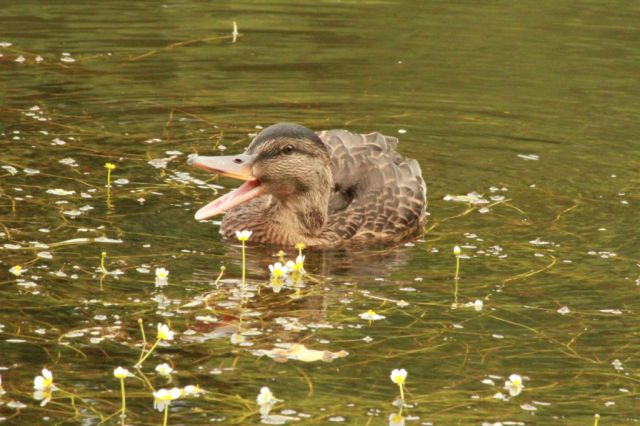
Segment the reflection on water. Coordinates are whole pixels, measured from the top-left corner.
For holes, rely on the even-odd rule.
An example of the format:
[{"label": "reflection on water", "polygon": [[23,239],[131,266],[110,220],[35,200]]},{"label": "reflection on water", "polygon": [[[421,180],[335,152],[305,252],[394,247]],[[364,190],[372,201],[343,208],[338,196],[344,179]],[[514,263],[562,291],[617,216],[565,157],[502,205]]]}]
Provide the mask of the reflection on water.
[{"label": "reflection on water", "polygon": [[[163,414],[153,409],[152,389],[198,385],[207,392],[171,401],[169,424],[254,424],[269,422],[376,424],[447,424],[546,423],[591,424],[597,412],[605,425],[637,421],[636,354],[640,243],[637,233],[638,136],[638,5],[609,2],[576,5],[516,3],[473,5],[414,2],[268,2],[132,4],[113,0],[97,4],[18,2],[5,6],[0,46],[1,117],[0,130],[0,291],[5,303],[0,310],[0,418],[7,424],[61,422],[91,424],[120,422],[120,386],[112,371],[119,365],[134,371],[142,346],[139,318],[152,345],[157,323],[169,323],[177,338],[158,347],[127,385],[127,424],[160,424]],[[192,214],[217,192],[224,193],[234,182],[195,172],[185,162],[188,153],[239,152],[259,128],[279,121],[297,121],[313,129],[345,128],[355,132],[378,131],[400,137],[400,152],[420,161],[429,189],[429,222],[424,237],[400,247],[356,251],[306,251],[306,279],[273,292],[267,267],[279,259],[271,248],[247,246],[247,288],[241,293],[241,251],[237,241],[222,241],[215,222],[197,223]],[[34,400],[33,379],[48,367],[57,387],[46,406],[46,389]],[[390,380],[391,370],[406,368],[405,405],[398,416],[398,385]],[[264,385],[279,399],[262,418],[256,398]],[[455,245],[461,246],[461,274],[454,308]],[[171,382],[155,373],[156,364],[172,365]],[[168,268],[167,285],[157,285],[154,270]],[[522,391],[514,394],[514,373],[522,377]],[[106,162],[115,164],[108,193]],[[235,20],[240,33],[234,44],[231,34]]]}]

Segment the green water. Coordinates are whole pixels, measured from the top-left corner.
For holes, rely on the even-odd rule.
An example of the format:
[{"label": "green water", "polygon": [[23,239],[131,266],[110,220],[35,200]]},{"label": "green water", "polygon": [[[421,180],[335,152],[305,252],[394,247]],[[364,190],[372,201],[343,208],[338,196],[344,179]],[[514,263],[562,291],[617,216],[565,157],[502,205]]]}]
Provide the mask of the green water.
[{"label": "green water", "polygon": [[[208,392],[198,398],[182,398],[170,405],[169,424],[260,424],[256,395],[266,385],[281,401],[271,412],[298,424],[388,425],[399,391],[388,377],[395,367],[408,370],[404,412],[407,425],[553,424],[590,425],[598,412],[601,425],[635,424],[640,420],[639,303],[640,268],[639,207],[640,63],[640,6],[633,2],[391,2],[377,1],[95,2],[23,2],[2,6],[0,41],[13,44],[0,49],[0,167],[0,205],[0,373],[5,394],[0,396],[0,417],[4,424],[119,424],[120,388],[112,369],[124,365],[139,377],[127,379],[127,424],[162,424],[162,413],[154,410],[151,390],[197,384]],[[357,132],[377,131],[400,137],[400,152],[420,161],[429,189],[429,221],[425,237],[405,246],[377,252],[306,252],[304,287],[274,293],[267,285],[275,250],[249,245],[247,253],[248,292],[254,295],[240,308],[241,253],[237,241],[221,241],[216,223],[196,223],[193,212],[214,197],[213,184],[229,189],[238,183],[214,178],[185,164],[188,153],[240,152],[257,129],[279,121],[297,121],[315,130],[345,128]],[[277,362],[254,351],[272,349],[276,343],[301,343],[311,349],[349,354],[330,363]],[[156,349],[138,373],[133,368],[140,355],[139,317],[143,319],[149,341],[154,340],[156,322],[168,322],[177,333],[170,345]],[[34,378],[44,366],[52,370],[58,390],[44,408],[32,396]],[[505,401],[494,397],[513,372],[525,378],[523,392]],[[456,310],[453,246],[463,247]],[[168,287],[154,286],[156,266],[170,270]],[[153,368],[164,361],[176,369],[169,384]],[[475,191],[486,204],[470,204],[449,199]],[[106,194],[106,161],[116,164],[110,196]],[[387,318],[369,323],[358,316],[370,309]],[[231,333],[246,332],[245,344],[231,344]],[[19,278],[8,272],[15,264],[27,269]],[[148,161],[170,158],[165,168],[155,168]],[[241,33],[234,44],[231,37],[233,20]],[[463,305],[482,299],[482,311]],[[74,192],[68,195],[46,193],[56,188]],[[107,276],[98,267],[104,251]],[[224,277],[213,285],[223,264]]]}]

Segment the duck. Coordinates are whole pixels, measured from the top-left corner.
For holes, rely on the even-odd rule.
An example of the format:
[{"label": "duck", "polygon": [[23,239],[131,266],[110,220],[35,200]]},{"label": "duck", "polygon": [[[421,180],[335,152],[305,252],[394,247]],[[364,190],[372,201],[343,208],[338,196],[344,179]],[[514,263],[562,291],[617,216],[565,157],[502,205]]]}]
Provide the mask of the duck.
[{"label": "duck", "polygon": [[396,152],[398,139],[378,132],[358,134],[338,129],[315,132],[297,123],[278,123],[262,129],[253,139],[242,154],[222,156],[201,156],[193,153],[187,161],[190,165],[208,172],[245,181],[240,186],[199,209],[195,215],[195,220],[202,221],[224,213],[219,232],[230,240],[238,231],[251,230],[251,242],[282,247],[303,244],[307,247],[324,249],[338,247],[397,244],[422,234],[426,221],[427,189],[419,163]]}]

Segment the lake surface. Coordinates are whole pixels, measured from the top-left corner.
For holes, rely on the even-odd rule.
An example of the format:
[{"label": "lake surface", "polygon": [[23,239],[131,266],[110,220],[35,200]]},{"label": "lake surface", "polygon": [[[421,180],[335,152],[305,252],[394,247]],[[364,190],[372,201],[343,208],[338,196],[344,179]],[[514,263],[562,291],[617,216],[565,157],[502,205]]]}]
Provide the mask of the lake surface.
[{"label": "lake surface", "polygon": [[[260,424],[256,396],[267,385],[279,400],[267,421],[303,424],[389,425],[400,390],[388,377],[393,369],[407,369],[404,415],[406,425],[555,424],[590,425],[599,413],[601,425],[637,424],[640,404],[640,238],[638,234],[640,174],[640,3],[630,2],[471,2],[373,1],[97,2],[20,2],[3,5],[0,21],[0,99],[0,375],[0,419],[6,424],[119,424],[120,385],[112,370],[123,365],[138,377],[126,379],[127,424],[162,424],[163,414],[153,408],[152,389],[199,385],[206,393],[172,402],[168,424]],[[209,175],[186,165],[187,154],[240,153],[261,126],[292,120],[315,130],[342,128],[364,133],[377,131],[400,138],[399,151],[419,161],[429,188],[429,221],[423,238],[390,250],[306,252],[304,283],[272,291],[267,265],[278,260],[273,249],[248,244],[246,301],[239,297],[242,262],[239,242],[221,240],[216,222],[195,222],[194,211],[238,182]],[[134,370],[143,343],[137,319],[142,319],[150,346],[158,322],[169,323],[177,336],[151,354],[140,370]],[[279,356],[272,359],[263,352],[288,343],[324,352],[325,362]],[[45,407],[33,398],[33,379],[47,366],[59,388]],[[524,390],[514,397],[503,387],[511,374],[523,376]],[[168,286],[156,286],[154,272],[159,266],[169,269]],[[175,368],[170,382],[153,371],[163,361]],[[456,294],[453,246],[463,250]],[[359,318],[370,309],[386,318],[373,321]],[[114,164],[108,194],[106,162]],[[8,272],[16,264],[24,268],[20,277]],[[241,34],[232,41],[233,21]]]}]

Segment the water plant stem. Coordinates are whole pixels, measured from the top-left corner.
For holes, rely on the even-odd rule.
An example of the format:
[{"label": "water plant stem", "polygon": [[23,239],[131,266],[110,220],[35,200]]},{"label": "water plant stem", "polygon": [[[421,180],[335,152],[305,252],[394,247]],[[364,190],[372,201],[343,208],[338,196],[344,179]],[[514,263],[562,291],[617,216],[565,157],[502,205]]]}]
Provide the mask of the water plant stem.
[{"label": "water plant stem", "polygon": [[220,272],[214,283],[214,285],[217,289],[218,287],[219,282],[223,275],[226,268],[223,264],[220,268]]},{"label": "water plant stem", "polygon": [[163,426],[167,426],[168,422],[168,415],[169,403],[166,403],[165,406],[164,411],[164,415]]},{"label": "water plant stem", "polygon": [[456,267],[455,278],[456,282],[459,278],[460,262],[460,256],[456,255]]},{"label": "water plant stem", "polygon": [[404,388],[403,384],[399,384],[400,392],[401,402],[402,400],[403,406],[404,404]]},{"label": "water plant stem", "polygon": [[454,288],[454,305],[457,309],[458,303],[458,297],[459,283],[459,279],[456,277],[454,280],[455,283]]},{"label": "water plant stem", "polygon": [[594,426],[598,426],[599,421],[600,417],[600,415],[596,413],[594,416]]},{"label": "water plant stem", "polygon": [[122,404],[121,415],[123,419],[124,419],[126,412],[126,406],[125,387],[124,378],[120,378],[121,386],[121,392]]},{"label": "water plant stem", "polygon": [[[138,320],[138,323],[140,328],[143,341],[143,348],[146,347],[147,343],[146,336],[144,328],[143,321],[140,317]],[[142,358],[142,355],[141,356]]]},{"label": "water plant stem", "polygon": [[108,272],[105,265],[106,255],[107,257],[107,252],[102,251],[101,254],[100,267],[103,274],[107,274]]},{"label": "water plant stem", "polygon": [[245,290],[246,269],[246,265],[245,246],[245,242],[243,239],[242,244],[242,271],[241,292],[241,298],[244,298]]},{"label": "water plant stem", "polygon": [[[152,347],[147,351],[145,355],[141,357],[141,358],[138,362],[134,367],[137,368],[141,367],[144,362],[151,354],[155,349],[161,340],[159,339],[157,340],[156,340]],[[142,353],[144,353],[144,346],[143,349]]]}]

